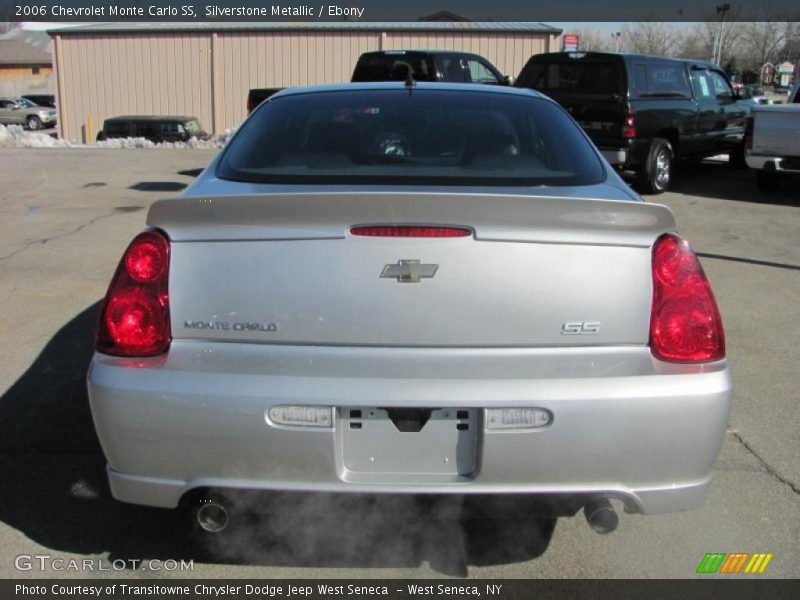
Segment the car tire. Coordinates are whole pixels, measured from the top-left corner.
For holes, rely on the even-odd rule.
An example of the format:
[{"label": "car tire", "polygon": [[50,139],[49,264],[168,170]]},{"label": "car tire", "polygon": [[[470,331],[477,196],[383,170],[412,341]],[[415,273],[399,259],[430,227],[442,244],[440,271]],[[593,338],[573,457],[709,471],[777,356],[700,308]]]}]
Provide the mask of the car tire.
[{"label": "car tire", "polygon": [[773,172],[761,169],[757,171],[756,178],[757,184],[759,189],[764,192],[771,193],[777,191],[780,186],[780,177]]},{"label": "car tire", "polygon": [[731,167],[738,170],[742,170],[747,168],[747,165],[745,157],[745,150],[743,142],[734,150],[729,153],[729,163]]},{"label": "car tire", "polygon": [[27,128],[32,131],[36,131],[42,129],[42,123],[40,119],[36,116],[29,116],[26,122]]},{"label": "car tire", "polygon": [[642,192],[650,194],[659,194],[669,189],[671,182],[675,163],[673,149],[668,140],[659,138],[655,138],[652,142],[646,163],[643,172],[641,173],[638,186]]}]

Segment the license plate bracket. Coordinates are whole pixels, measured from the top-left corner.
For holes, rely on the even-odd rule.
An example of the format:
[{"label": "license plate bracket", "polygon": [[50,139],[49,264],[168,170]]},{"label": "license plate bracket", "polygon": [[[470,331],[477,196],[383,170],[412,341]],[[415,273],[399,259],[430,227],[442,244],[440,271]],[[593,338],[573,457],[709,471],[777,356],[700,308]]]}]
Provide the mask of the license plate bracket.
[{"label": "license plate bracket", "polygon": [[409,480],[473,478],[476,468],[478,429],[478,409],[446,409],[438,408],[418,410],[403,408],[358,407],[338,409],[337,426],[341,441],[341,464],[348,478],[355,479],[384,476]]}]

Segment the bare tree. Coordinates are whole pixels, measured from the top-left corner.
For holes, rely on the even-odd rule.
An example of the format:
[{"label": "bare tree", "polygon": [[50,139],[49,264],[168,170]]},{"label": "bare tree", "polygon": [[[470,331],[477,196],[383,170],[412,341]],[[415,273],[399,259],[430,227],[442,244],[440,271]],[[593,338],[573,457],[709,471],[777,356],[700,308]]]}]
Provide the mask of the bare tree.
[{"label": "bare tree", "polygon": [[766,22],[756,22],[752,23],[742,24],[742,64],[747,68],[757,71],[766,63],[779,60],[781,52],[785,46],[792,27],[790,23]]},{"label": "bare tree", "polygon": [[[800,59],[800,23],[771,20],[748,22],[726,22],[722,27],[719,21],[710,20],[697,24],[684,34],[677,55],[681,57],[708,60],[714,52],[714,47],[721,33],[719,59],[719,64],[734,73],[741,74],[754,73],[761,77],[763,67],[767,63],[775,64],[784,59]],[[766,11],[761,13],[762,18],[773,15]]]},{"label": "bare tree", "polygon": [[712,28],[717,27],[719,36],[717,54],[717,64],[723,65],[742,54],[742,40],[741,35],[742,23],[737,21],[726,21],[722,23],[715,23],[711,22],[707,24]]},{"label": "bare tree", "polygon": [[703,60],[711,60],[716,49],[718,53],[719,64],[723,65],[735,58],[740,60],[742,56],[742,28],[744,24],[736,21],[726,21],[722,23],[718,21],[709,20],[697,24],[683,35],[676,47],[676,55],[685,58],[691,58]]},{"label": "bare tree", "polygon": [[800,22],[788,23],[786,39],[780,53],[781,58],[785,58],[797,62],[800,58]]},{"label": "bare tree", "polygon": [[775,62],[781,59],[788,40],[796,29],[796,23],[790,22],[790,18],[785,9],[777,7],[770,1],[759,5],[754,15],[754,21],[742,25],[741,31],[742,45],[742,62],[749,68],[758,72],[766,62]]},{"label": "bare tree", "polygon": [[683,34],[679,44],[676,49],[676,56],[683,58],[700,59],[707,60],[713,53],[716,32],[709,25],[709,23],[698,23]]},{"label": "bare tree", "polygon": [[680,46],[681,33],[674,28],[662,22],[640,22],[633,25],[623,27],[622,36],[624,48],[630,52],[665,56],[671,56]]},{"label": "bare tree", "polygon": [[574,33],[580,36],[580,50],[588,52],[594,52],[609,51],[609,43],[601,33],[594,29],[588,28],[582,28],[574,31]]}]

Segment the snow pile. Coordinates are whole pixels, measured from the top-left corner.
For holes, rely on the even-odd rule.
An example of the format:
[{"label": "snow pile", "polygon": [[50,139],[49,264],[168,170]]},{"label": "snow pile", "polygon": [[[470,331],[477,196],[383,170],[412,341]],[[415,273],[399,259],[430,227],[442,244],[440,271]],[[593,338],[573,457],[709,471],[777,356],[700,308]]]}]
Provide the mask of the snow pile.
[{"label": "snow pile", "polygon": [[227,129],[221,134],[212,136],[206,140],[202,140],[195,137],[190,138],[187,142],[163,142],[157,144],[144,138],[117,138],[101,141],[86,147],[111,148],[169,148],[192,149],[220,149],[226,144],[235,131],[234,129]]},{"label": "snow pile", "polygon": [[19,125],[0,126],[0,147],[9,148],[107,148],[111,149],[152,148],[209,149],[218,149],[223,147],[234,133],[236,129],[227,129],[223,133],[212,136],[206,140],[201,140],[193,137],[188,142],[166,142],[157,144],[144,138],[116,138],[88,144],[78,144],[62,139],[58,139],[44,133],[28,131]]},{"label": "snow pile", "polygon": [[53,148],[74,147],[75,145],[65,140],[57,139],[43,133],[27,131],[20,125],[10,125],[8,126],[0,125],[0,147],[23,148]]},{"label": "snow pile", "polygon": [[140,137],[134,138],[129,137],[125,138],[115,138],[98,142],[84,146],[87,147],[108,148],[115,149],[124,148],[128,149],[135,148],[151,148],[156,147],[156,144],[149,140]]}]

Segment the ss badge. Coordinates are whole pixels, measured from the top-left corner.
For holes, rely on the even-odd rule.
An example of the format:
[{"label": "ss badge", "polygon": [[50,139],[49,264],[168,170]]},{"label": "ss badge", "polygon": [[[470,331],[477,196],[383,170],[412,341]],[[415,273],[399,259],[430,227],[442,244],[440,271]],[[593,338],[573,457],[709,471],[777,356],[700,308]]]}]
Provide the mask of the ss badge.
[{"label": "ss badge", "polygon": [[599,333],[601,322],[567,322],[562,325],[561,332],[562,335],[590,335]]}]

